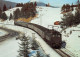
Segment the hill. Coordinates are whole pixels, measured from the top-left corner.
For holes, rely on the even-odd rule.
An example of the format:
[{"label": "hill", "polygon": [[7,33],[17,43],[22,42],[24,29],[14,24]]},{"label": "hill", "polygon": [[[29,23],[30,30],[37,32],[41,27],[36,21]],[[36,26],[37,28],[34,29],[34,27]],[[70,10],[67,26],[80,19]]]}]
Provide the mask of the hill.
[{"label": "hill", "polygon": [[46,4],[38,0],[31,0],[28,2],[34,2],[32,3],[36,2],[37,4],[37,6],[46,6]]},{"label": "hill", "polygon": [[12,2],[3,0],[0,0],[0,7],[2,8],[5,3],[8,8],[11,6],[12,8],[16,6],[17,3]]}]

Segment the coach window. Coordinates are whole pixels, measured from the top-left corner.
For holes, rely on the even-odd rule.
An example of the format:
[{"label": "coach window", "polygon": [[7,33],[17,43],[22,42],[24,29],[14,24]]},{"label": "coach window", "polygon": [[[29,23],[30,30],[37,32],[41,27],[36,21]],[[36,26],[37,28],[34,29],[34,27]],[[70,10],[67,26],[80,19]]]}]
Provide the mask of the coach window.
[{"label": "coach window", "polygon": [[60,37],[60,35],[57,36]]},{"label": "coach window", "polygon": [[52,36],[55,37],[55,35]]}]

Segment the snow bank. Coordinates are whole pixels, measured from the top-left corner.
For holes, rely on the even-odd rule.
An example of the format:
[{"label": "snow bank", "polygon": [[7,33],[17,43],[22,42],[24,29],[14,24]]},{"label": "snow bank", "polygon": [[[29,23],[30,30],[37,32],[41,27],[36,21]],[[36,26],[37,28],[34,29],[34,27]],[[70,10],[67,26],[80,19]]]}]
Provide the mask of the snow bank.
[{"label": "snow bank", "polygon": [[0,29],[0,37],[5,35],[9,32],[3,31],[5,30]]},{"label": "snow bank", "polygon": [[5,40],[7,41],[0,42],[0,57],[17,57],[18,53],[17,50],[18,52],[19,48],[18,42],[20,41],[16,40],[14,39],[16,38],[11,38],[9,39]]},{"label": "snow bank", "polygon": [[[62,32],[63,37],[62,35],[63,42],[64,41],[66,41],[66,49],[67,49],[73,53],[76,57],[80,57],[80,43],[79,45],[80,41],[80,25],[76,26],[78,27],[71,27],[65,30],[66,32],[67,33]],[[71,33],[70,35],[70,31],[72,31]]]}]

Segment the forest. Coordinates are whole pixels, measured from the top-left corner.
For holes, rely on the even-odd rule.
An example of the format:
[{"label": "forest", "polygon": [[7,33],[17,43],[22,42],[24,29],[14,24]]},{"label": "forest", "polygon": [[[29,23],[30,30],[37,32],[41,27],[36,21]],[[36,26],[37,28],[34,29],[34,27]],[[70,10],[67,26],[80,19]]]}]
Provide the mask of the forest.
[{"label": "forest", "polygon": [[[13,12],[13,16],[11,13],[9,19],[11,20],[12,19],[25,18],[26,18],[26,19],[30,17],[34,17],[36,14],[37,13],[36,8],[37,5],[35,1],[35,3],[30,2],[32,3],[28,3],[22,4],[24,3],[19,3],[15,6],[18,7],[23,7],[21,9],[17,9]],[[2,10],[0,7],[0,19],[5,20],[7,20],[8,17],[6,16],[5,11],[8,10],[5,4],[4,5]],[[8,9],[11,9],[11,5],[10,8]]]},{"label": "forest", "polygon": [[[73,7],[73,8],[75,11],[74,11],[75,13],[74,14],[72,13],[73,11],[69,12],[68,11],[71,11],[66,8],[66,12],[67,12],[66,14],[63,14],[62,21],[61,21],[61,26],[63,29],[64,27],[67,28],[68,27],[76,26],[76,25],[80,24],[80,3],[77,3],[77,6],[75,8]],[[62,7],[62,11],[65,11],[65,10],[63,10],[63,7]],[[63,6],[64,6],[64,5]]]}]

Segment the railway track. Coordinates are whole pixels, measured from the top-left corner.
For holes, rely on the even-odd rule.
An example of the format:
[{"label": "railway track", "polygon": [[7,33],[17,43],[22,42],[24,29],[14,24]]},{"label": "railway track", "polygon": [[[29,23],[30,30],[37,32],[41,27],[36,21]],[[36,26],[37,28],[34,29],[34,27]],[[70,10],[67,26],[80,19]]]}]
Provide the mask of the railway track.
[{"label": "railway track", "polygon": [[65,57],[71,57],[71,56],[67,54],[63,51],[59,49],[54,49],[60,56]]},{"label": "railway track", "polygon": [[13,30],[0,27],[0,29],[5,30],[3,31],[9,32],[5,35],[0,37],[0,42],[1,42],[9,38],[14,37],[19,35],[19,32]]}]

